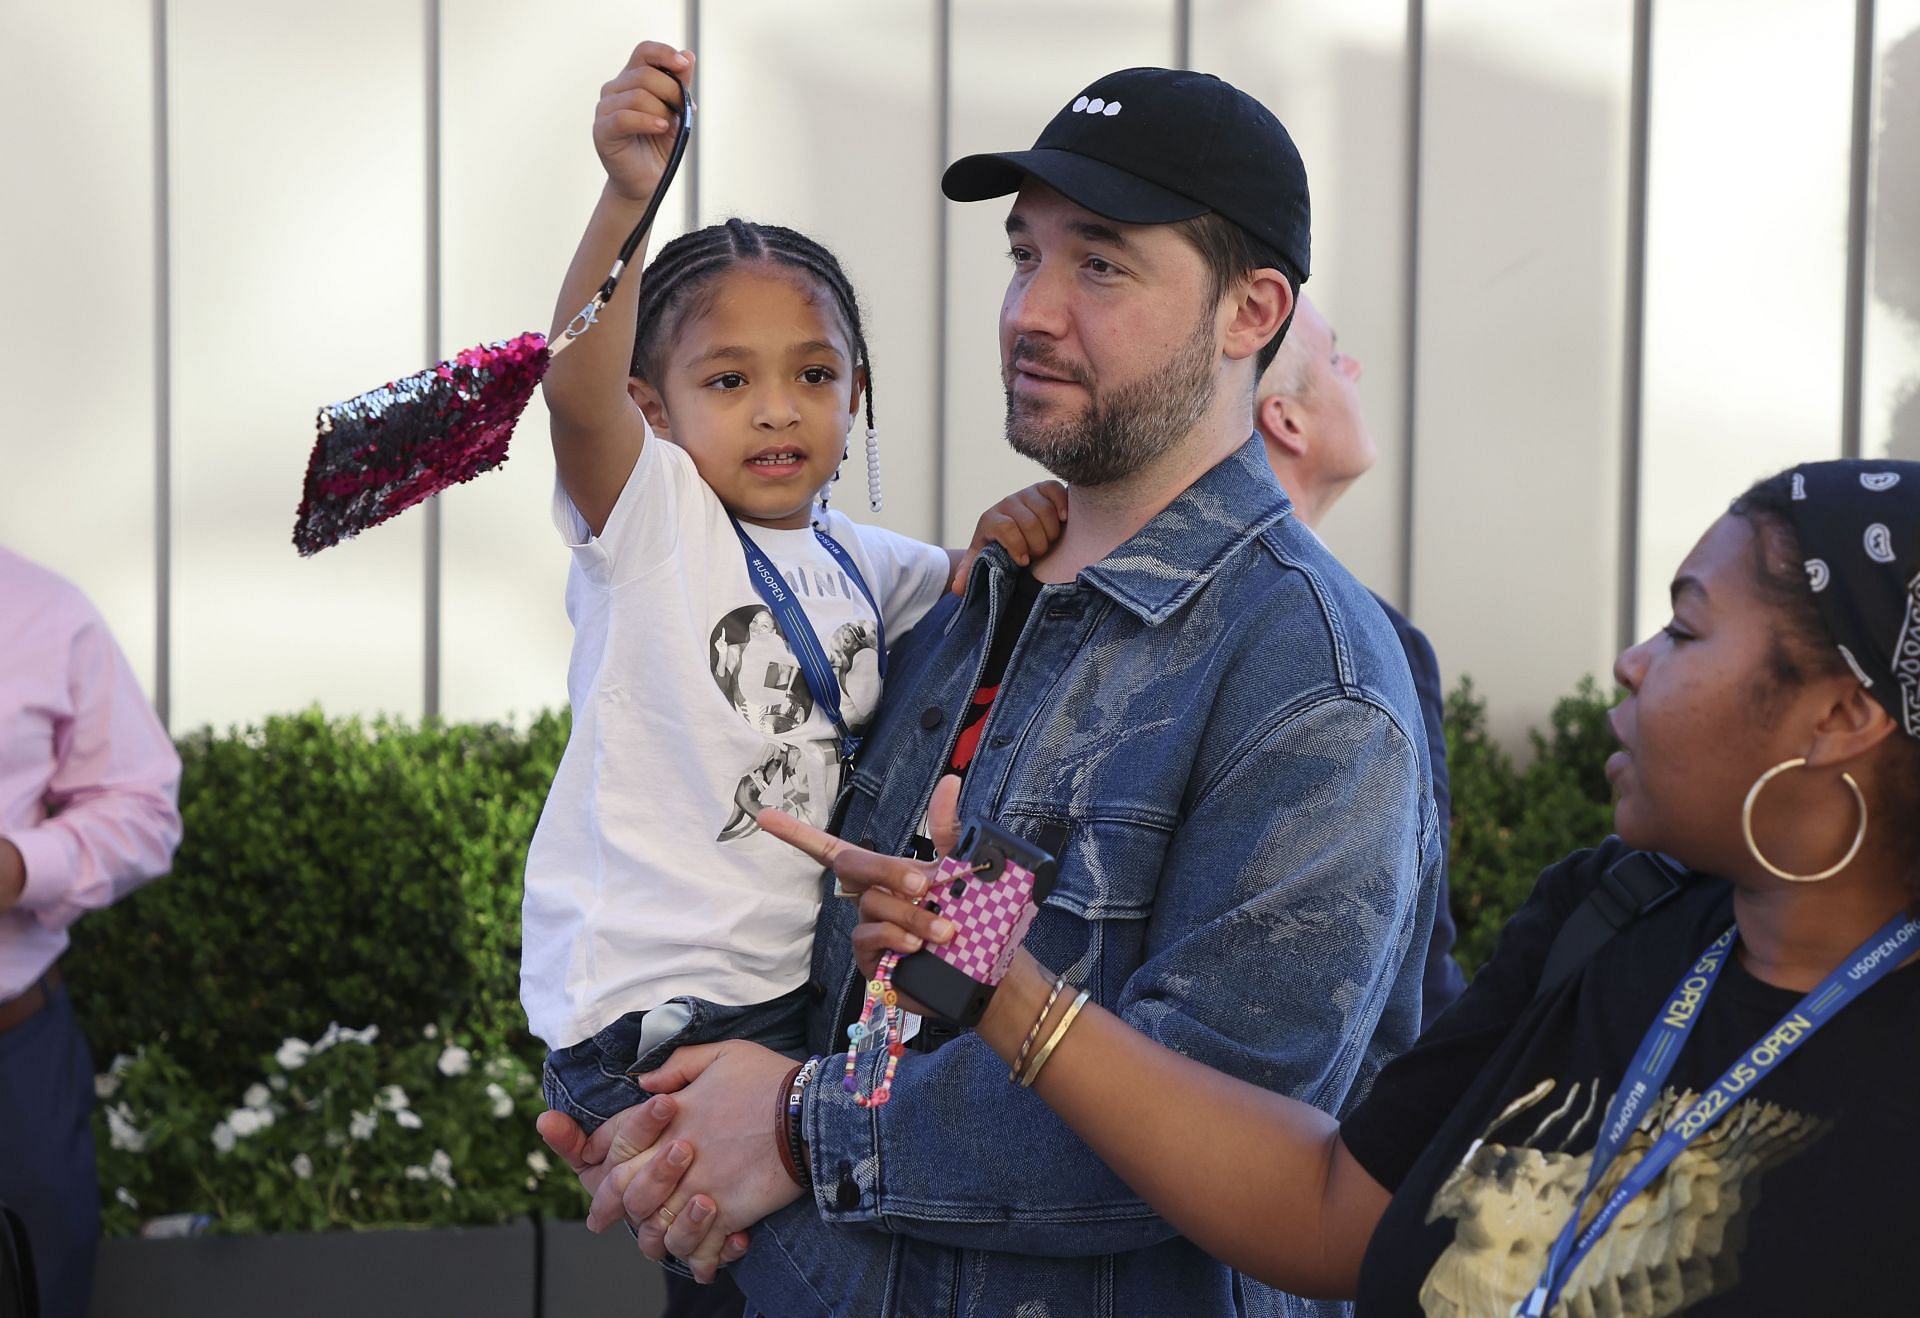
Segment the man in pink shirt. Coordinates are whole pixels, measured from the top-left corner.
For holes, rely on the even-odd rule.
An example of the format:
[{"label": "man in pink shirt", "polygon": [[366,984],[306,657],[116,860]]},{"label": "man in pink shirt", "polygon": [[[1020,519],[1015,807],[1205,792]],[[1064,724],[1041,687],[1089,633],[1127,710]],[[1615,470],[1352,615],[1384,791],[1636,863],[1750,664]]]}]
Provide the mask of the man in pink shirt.
[{"label": "man in pink shirt", "polygon": [[175,802],[181,762],[102,618],[76,587],[53,573],[0,547],[0,1199],[22,1216],[31,1239],[45,1318],[84,1318],[98,1233],[99,1201],[89,1123],[94,1098],[92,1061],[57,970],[70,923],[168,870],[182,830]]}]

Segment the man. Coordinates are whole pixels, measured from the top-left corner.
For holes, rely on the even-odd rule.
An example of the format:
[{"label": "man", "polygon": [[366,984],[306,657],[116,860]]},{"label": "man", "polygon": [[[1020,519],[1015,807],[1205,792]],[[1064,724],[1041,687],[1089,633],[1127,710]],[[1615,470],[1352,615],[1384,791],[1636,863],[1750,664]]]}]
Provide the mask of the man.
[{"label": "man", "polygon": [[99,1198],[89,1120],[94,1098],[92,1062],[57,967],[72,921],[168,870],[182,830],[175,804],[180,762],[106,625],[78,589],[58,576],[0,547],[0,1200],[20,1214],[28,1229],[46,1318],[82,1318],[87,1309],[98,1233]]},{"label": "man", "polygon": [[[1337,336],[1309,297],[1301,296],[1292,327],[1261,382],[1254,415],[1270,466],[1292,500],[1297,518],[1314,529],[1348,487],[1373,466],[1378,453],[1361,411],[1357,390],[1362,371],[1359,361],[1339,349]],[[1427,638],[1393,607],[1376,595],[1404,650],[1421,707],[1437,812],[1441,827],[1442,863],[1432,938],[1428,948],[1423,983],[1423,1021],[1431,1021],[1463,991],[1466,981],[1450,954],[1456,935],[1447,899],[1446,860],[1449,843],[1450,795],[1443,721],[1444,696],[1436,656]]]},{"label": "man", "polygon": [[[882,853],[914,849],[936,780],[964,771],[961,816],[993,819],[1059,856],[1059,878],[1025,945],[1146,1033],[1214,1067],[1339,1111],[1419,1026],[1419,966],[1429,934],[1439,850],[1416,699],[1388,625],[1362,589],[1296,519],[1248,429],[1254,389],[1309,266],[1305,173],[1285,129],[1256,101],[1205,74],[1141,68],[1104,76],[1055,115],[1031,151],[964,158],[942,182],[955,201],[1017,195],[1005,221],[1014,267],[999,322],[1009,441],[1070,484],[1063,536],[1026,574],[995,547],[895,652],[875,729],[849,781],[838,832]],[[618,1115],[587,1145],[558,1113],[542,1117],[542,1131],[598,1194],[594,1221],[624,1210],[650,1254],[669,1246],[702,1274],[739,1250],[723,1233],[761,1220],[734,1275],[756,1309],[771,1314],[1278,1313],[1300,1306],[1200,1253],[1134,1196],[973,1038],[925,1029],[901,1060],[886,1107],[861,1107],[841,1084],[845,1030],[862,999],[848,944],[854,905],[827,901],[814,945],[812,1047],[829,1056],[801,1098],[805,1191],[783,1170],[771,1122],[790,1063],[747,1044],[683,1050],[651,1084],[678,1091]],[[871,1092],[883,1057],[868,1049],[857,1082]]]}]

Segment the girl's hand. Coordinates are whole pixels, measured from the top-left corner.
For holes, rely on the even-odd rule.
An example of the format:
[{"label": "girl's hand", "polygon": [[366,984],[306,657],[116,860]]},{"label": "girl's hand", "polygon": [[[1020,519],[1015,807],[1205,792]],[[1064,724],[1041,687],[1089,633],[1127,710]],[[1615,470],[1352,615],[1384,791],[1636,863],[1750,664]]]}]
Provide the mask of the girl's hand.
[{"label": "girl's hand", "polygon": [[656,190],[675,141],[682,98],[680,83],[691,83],[695,58],[691,51],[678,51],[660,42],[645,42],[636,47],[624,71],[603,86],[593,125],[593,140],[614,192],[634,203],[645,204]]},{"label": "girl's hand", "polygon": [[954,575],[952,589],[957,595],[964,592],[966,579],[975,558],[989,543],[999,542],[1017,564],[1025,568],[1041,557],[1059,540],[1068,514],[1067,488],[1058,481],[1049,480],[1038,483],[1007,497],[984,513],[977,524],[975,534]]}]

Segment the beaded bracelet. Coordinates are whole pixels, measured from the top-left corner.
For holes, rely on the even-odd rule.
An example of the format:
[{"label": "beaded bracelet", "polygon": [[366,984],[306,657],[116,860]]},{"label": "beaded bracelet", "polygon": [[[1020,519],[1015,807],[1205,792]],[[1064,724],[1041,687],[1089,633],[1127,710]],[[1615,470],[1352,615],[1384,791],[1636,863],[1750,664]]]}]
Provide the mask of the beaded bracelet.
[{"label": "beaded bracelet", "polygon": [[[897,993],[891,984],[893,970],[900,960],[900,953],[888,950],[880,960],[873,979],[868,982],[860,1016],[847,1030],[849,1043],[842,1086],[860,1108],[886,1105],[890,1098],[891,1087],[904,1047],[898,1036],[901,1016]],[[876,1036],[878,1046],[886,1048],[887,1058],[882,1079],[870,1096],[859,1091],[856,1071],[857,1059],[863,1045]],[[880,1011],[879,1020],[872,1020],[877,1007]]]},{"label": "beaded bracelet", "polygon": [[808,1176],[800,1114],[806,1091],[823,1059],[817,1054],[791,1071],[782,1087],[776,1118],[776,1142],[779,1147],[784,1167],[791,1179],[803,1190],[811,1190],[811,1180]]},{"label": "beaded bracelet", "polygon": [[1026,1036],[1008,1073],[1008,1080],[1016,1083],[1025,1066],[1028,1055],[1056,1001],[1066,986],[1067,976],[1063,973],[1056,977],[1043,1007]]},{"label": "beaded bracelet", "polygon": [[1090,997],[1090,991],[1082,990],[1078,995],[1033,1061],[1030,1068],[1019,1081],[1022,1087],[1031,1087],[1051,1055]]}]

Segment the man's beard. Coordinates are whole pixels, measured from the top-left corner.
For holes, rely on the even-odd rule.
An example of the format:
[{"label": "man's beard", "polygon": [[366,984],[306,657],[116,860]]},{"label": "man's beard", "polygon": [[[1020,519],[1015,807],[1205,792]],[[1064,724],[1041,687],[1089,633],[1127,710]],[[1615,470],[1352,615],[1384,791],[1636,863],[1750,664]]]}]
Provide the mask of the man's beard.
[{"label": "man's beard", "polygon": [[[1165,365],[1144,379],[1103,394],[1089,372],[1056,356],[1049,345],[1022,337],[1016,339],[1004,377],[1007,400],[1005,436],[1013,450],[1036,461],[1069,485],[1106,485],[1134,475],[1177,444],[1205,414],[1214,399],[1217,352],[1211,318],[1200,320],[1190,338]],[[1077,415],[1052,423],[1042,422],[1012,389],[1013,367],[1024,362],[1067,376],[1087,390],[1091,401]]]}]

